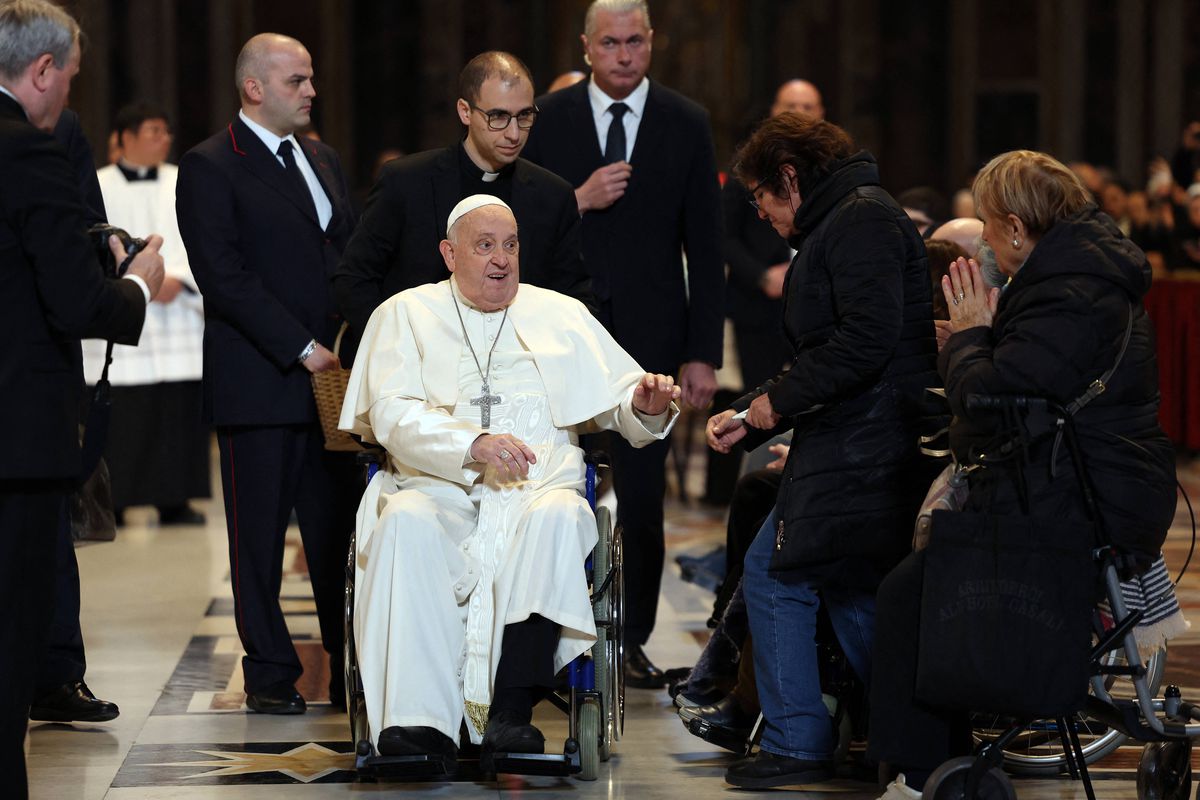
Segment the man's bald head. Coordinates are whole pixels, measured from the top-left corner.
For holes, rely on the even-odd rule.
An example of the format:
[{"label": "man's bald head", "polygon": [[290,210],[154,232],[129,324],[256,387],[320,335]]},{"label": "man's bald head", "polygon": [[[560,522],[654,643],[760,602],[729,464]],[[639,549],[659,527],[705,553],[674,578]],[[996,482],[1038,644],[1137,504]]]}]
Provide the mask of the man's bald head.
[{"label": "man's bald head", "polygon": [[976,218],[957,218],[949,221],[937,228],[929,238],[954,242],[958,245],[972,258],[976,257],[984,226],[982,221]]},{"label": "man's bald head", "polygon": [[482,87],[486,80],[493,77],[497,78],[501,84],[507,87],[518,86],[523,80],[533,92],[533,79],[526,65],[513,54],[501,51],[487,51],[476,56],[469,61],[460,74],[459,83],[459,97],[472,105],[478,104]]},{"label": "man's bald head", "polygon": [[299,51],[308,52],[303,44],[294,38],[274,33],[262,33],[254,36],[245,43],[238,56],[235,67],[235,80],[240,96],[244,99],[246,95],[245,82],[247,78],[265,80],[275,59],[282,54]]},{"label": "man's bald head", "polygon": [[771,109],[771,116],[776,116],[789,112],[801,113],[817,119],[825,119],[825,111],[820,92],[815,85],[808,81],[796,79],[787,82],[780,86]]}]

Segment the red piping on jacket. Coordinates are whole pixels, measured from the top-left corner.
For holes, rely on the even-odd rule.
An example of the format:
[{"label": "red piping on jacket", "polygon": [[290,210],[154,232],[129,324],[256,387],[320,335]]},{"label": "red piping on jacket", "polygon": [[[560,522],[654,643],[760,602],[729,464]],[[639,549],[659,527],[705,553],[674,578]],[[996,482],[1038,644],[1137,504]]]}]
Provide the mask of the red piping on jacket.
[{"label": "red piping on jacket", "polygon": [[232,122],[228,126],[228,130],[231,140],[233,149],[235,153],[242,156],[247,154],[239,148],[232,127]]}]

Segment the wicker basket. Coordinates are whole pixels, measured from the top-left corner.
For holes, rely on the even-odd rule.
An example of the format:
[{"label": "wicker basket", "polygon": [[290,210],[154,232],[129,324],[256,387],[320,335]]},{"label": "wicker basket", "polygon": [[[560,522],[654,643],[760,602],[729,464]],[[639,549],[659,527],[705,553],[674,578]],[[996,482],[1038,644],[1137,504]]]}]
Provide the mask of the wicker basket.
[{"label": "wicker basket", "polygon": [[[332,451],[354,452],[366,449],[347,432],[338,429],[338,424],[351,370],[340,368],[311,374],[311,380],[319,417],[325,441],[325,449]],[[343,336],[348,326],[344,322],[336,337],[333,354],[338,355]]]}]

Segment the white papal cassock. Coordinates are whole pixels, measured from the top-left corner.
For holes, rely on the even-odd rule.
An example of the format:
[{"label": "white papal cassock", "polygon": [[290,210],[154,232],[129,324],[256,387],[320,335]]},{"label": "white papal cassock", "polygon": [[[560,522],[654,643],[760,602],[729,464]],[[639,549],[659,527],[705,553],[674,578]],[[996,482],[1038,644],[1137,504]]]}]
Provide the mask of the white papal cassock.
[{"label": "white papal cassock", "polygon": [[[465,712],[472,741],[479,743],[485,726],[504,627],[538,613],[563,627],[554,662],[557,671],[596,640],[583,562],[597,540],[595,519],[583,496],[585,468],[577,434],[599,427],[617,431],[636,446],[666,436],[678,409],[650,418],[632,410],[632,393],[644,373],[579,302],[554,292],[523,285],[508,311],[485,313],[459,300],[467,333],[482,366],[495,341],[489,384],[502,401],[492,407],[490,429],[480,426],[480,408],[469,401],[481,394],[481,379],[454,308],[450,280],[401,292],[376,309],[362,337],[339,425],[387,448],[390,464],[371,481],[358,510],[354,633],[372,738],[390,726],[429,726],[456,741]],[[526,479],[508,480],[470,460],[470,445],[482,433],[513,433],[537,454]]]}]

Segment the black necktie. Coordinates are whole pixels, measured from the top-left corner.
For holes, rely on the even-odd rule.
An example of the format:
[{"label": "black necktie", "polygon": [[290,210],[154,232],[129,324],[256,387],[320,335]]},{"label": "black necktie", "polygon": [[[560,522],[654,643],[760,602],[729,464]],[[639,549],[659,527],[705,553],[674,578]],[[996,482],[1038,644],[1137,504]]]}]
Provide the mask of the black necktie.
[{"label": "black necktie", "polygon": [[615,102],[609,108],[612,118],[607,134],[604,158],[606,165],[626,160],[626,137],[622,118],[629,108],[624,102]]},{"label": "black necktie", "polygon": [[279,145],[277,153],[283,160],[285,165],[285,170],[298,199],[303,203],[302,207],[308,210],[316,220],[317,216],[315,202],[308,184],[297,165],[291,141],[285,139]]}]

